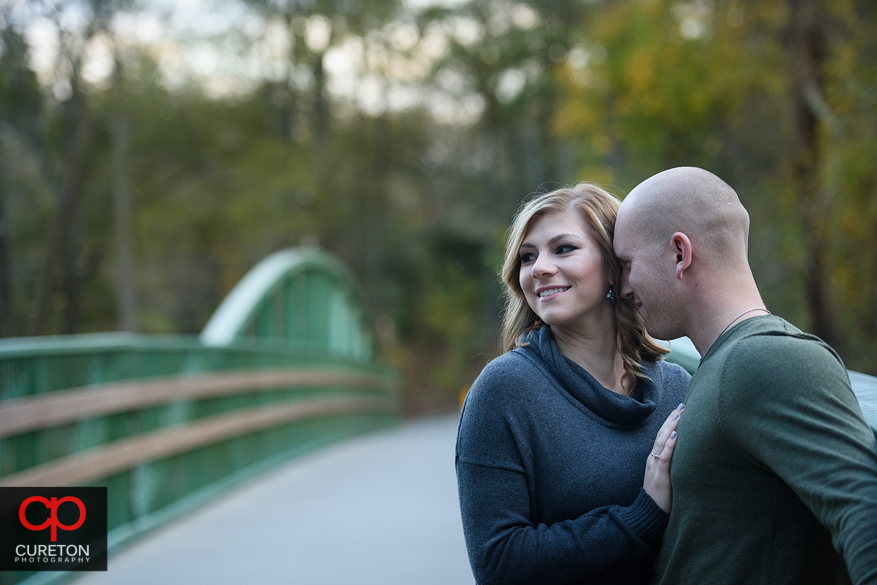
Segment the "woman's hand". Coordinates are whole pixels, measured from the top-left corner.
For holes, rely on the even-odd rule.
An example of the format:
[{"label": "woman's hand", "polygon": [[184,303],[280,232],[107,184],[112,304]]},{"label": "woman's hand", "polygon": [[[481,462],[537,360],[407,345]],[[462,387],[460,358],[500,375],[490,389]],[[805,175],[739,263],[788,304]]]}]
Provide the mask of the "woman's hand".
[{"label": "woman's hand", "polygon": [[672,490],[670,478],[670,471],[671,461],[677,438],[676,430],[684,404],[680,404],[668,417],[657,434],[653,449],[647,460],[643,488],[664,512],[669,513],[671,508],[672,500]]}]

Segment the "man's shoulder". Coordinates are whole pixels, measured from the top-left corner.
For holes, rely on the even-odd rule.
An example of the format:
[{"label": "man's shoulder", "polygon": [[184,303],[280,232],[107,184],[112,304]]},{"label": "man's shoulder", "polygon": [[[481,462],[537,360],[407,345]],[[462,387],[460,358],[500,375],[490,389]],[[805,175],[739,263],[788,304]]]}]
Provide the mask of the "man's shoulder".
[{"label": "man's shoulder", "polygon": [[842,361],[835,351],[818,337],[805,333],[783,321],[778,326],[753,332],[741,337],[728,347],[720,371],[721,396],[724,401],[733,401],[736,406],[743,408],[742,402],[750,401],[763,405],[765,401],[794,401],[803,396],[814,398],[818,394],[835,394],[843,388],[849,389],[849,379]]},{"label": "man's shoulder", "polygon": [[758,328],[742,336],[729,345],[726,355],[724,367],[738,369],[761,368],[790,369],[838,368],[845,371],[840,357],[829,345],[816,336],[806,333],[784,320],[777,318],[767,327]]}]

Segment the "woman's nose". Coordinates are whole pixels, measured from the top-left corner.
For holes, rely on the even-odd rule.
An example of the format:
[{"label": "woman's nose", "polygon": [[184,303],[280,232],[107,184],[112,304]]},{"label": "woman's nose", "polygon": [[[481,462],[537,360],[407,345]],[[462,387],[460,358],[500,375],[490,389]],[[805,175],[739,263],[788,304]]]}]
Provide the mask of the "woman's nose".
[{"label": "woman's nose", "polygon": [[531,273],[534,278],[539,278],[553,274],[556,270],[555,264],[548,258],[543,255],[538,256],[533,265]]}]

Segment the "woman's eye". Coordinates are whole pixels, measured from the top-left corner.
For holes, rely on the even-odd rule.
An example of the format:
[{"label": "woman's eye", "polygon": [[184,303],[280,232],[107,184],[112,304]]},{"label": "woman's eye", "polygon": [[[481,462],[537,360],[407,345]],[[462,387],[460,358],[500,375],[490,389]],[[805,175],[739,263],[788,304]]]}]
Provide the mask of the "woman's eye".
[{"label": "woman's eye", "polygon": [[531,253],[525,253],[520,255],[520,259],[523,265],[524,264],[529,263],[535,260],[535,254]]},{"label": "woman's eye", "polygon": [[558,247],[556,251],[556,253],[561,254],[568,253],[573,251],[577,248],[576,247],[571,245],[563,245],[559,247]]}]

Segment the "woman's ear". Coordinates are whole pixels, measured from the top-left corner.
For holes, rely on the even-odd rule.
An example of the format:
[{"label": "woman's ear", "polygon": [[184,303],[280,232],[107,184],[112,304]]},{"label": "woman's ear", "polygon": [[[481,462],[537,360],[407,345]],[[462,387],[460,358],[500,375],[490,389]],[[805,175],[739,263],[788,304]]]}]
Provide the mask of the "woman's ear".
[{"label": "woman's ear", "polygon": [[693,250],[691,241],[687,235],[681,232],[675,232],[671,238],[671,243],[675,256],[675,273],[677,279],[682,280],[686,272],[691,265],[693,260]]},{"label": "woman's ear", "polygon": [[616,270],[615,266],[617,266],[619,262],[617,258],[610,258],[606,251],[604,249],[603,252],[604,264],[606,269],[608,284],[616,288]]}]

